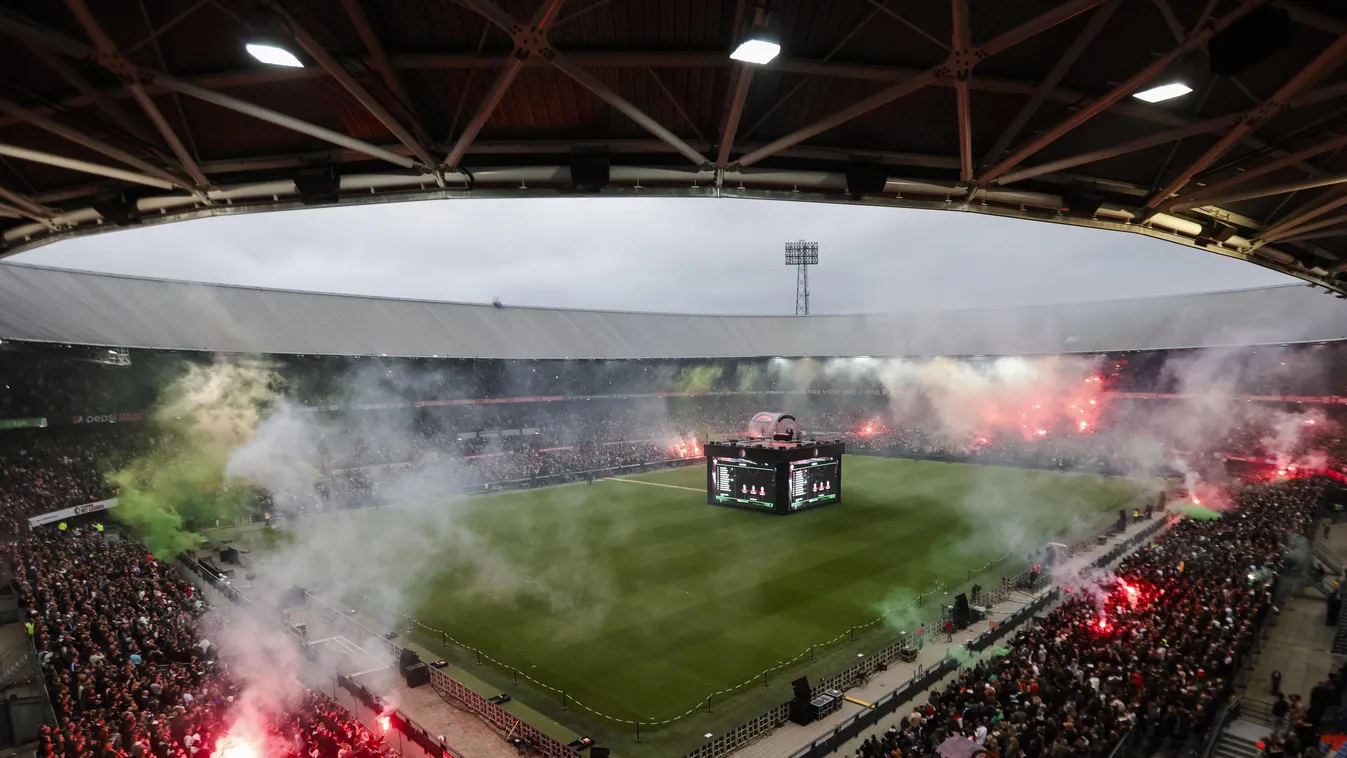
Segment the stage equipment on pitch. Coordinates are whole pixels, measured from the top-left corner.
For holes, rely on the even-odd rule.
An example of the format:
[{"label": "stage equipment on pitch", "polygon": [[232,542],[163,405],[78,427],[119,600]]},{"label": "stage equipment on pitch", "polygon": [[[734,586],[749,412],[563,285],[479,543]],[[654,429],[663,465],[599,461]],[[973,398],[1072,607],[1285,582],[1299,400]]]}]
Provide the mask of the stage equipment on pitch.
[{"label": "stage equipment on pitch", "polygon": [[759,412],[752,417],[744,435],[707,442],[703,449],[707,463],[707,503],[786,515],[807,509],[840,502],[842,495],[842,457],[846,447],[841,439],[815,439],[807,436],[794,415],[775,412]]}]

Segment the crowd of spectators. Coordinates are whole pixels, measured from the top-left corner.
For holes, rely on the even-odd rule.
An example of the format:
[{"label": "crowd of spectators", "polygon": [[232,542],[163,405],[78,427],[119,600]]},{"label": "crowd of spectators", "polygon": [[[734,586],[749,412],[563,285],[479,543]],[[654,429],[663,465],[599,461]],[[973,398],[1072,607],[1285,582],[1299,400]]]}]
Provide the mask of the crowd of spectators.
[{"label": "crowd of spectators", "polygon": [[[1131,731],[1127,755],[1155,755],[1158,749],[1187,749],[1202,744],[1221,708],[1230,701],[1240,660],[1249,653],[1263,621],[1274,612],[1273,592],[1287,561],[1284,534],[1307,532],[1319,485],[1301,480],[1245,487],[1236,494],[1235,508],[1216,521],[1183,520],[1117,566],[1116,577],[1137,590],[1135,600],[1117,582],[1105,581],[1101,593],[1079,591],[1012,640],[1008,654],[981,661],[934,690],[903,721],[856,751],[863,758],[929,756],[948,739],[965,738],[1000,758],[1104,758]],[[1317,744],[1301,734],[1288,756],[1319,756]],[[1342,697],[1341,678],[1336,677],[1337,696]]]},{"label": "crowd of spectators", "polygon": [[[220,623],[192,585],[170,564],[155,560],[134,542],[106,539],[103,532],[47,531],[25,537],[9,548],[14,577],[58,723],[42,727],[38,756],[50,758],[208,758],[236,720],[239,696],[246,684],[233,675],[210,639]],[[394,754],[382,741],[327,696],[306,690],[285,714],[271,714],[264,738],[271,749],[260,754],[300,758],[378,758]]]},{"label": "crowd of spectators", "polygon": [[[697,457],[703,441],[742,434],[752,414],[783,398],[769,395],[723,395],[695,397],[602,399],[396,409],[368,409],[344,413],[315,414],[317,485],[310,491],[290,494],[301,508],[389,501],[422,487],[441,493],[552,484],[595,472]],[[1270,457],[1269,442],[1286,435],[1271,428],[1266,411],[1230,418],[1201,450],[1181,439],[1166,439],[1163,422],[1167,410],[1162,401],[1121,401],[1085,430],[1062,423],[1025,434],[1020,428],[954,429],[930,408],[910,408],[896,419],[883,396],[799,396],[797,413],[809,434],[846,440],[850,448],[912,457],[1113,473],[1167,475],[1180,457],[1197,471],[1217,471],[1223,466],[1216,452]],[[146,442],[135,423],[110,426],[19,430],[0,432],[0,532],[19,533],[27,516],[102,499],[113,494],[102,478]],[[1347,441],[1340,422],[1324,415],[1298,429],[1293,447],[1276,455],[1297,462],[1315,457],[1330,468],[1347,459]]]},{"label": "crowd of spectators", "polygon": [[16,436],[0,449],[0,534],[19,534],[25,532],[27,518],[37,514],[101,500],[113,493],[104,480],[103,473],[119,466],[134,447],[130,438],[110,430],[82,430],[78,433],[58,434],[48,430],[28,430],[10,433]]}]

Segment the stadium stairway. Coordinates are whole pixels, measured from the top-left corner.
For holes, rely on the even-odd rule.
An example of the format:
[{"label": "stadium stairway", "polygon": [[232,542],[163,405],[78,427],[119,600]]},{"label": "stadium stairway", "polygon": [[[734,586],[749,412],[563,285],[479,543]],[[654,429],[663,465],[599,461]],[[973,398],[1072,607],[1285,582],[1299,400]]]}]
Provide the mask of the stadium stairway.
[{"label": "stadium stairway", "polygon": [[1244,730],[1232,728],[1222,734],[1215,747],[1212,754],[1213,758],[1258,758],[1262,751],[1258,747],[1255,739],[1251,739],[1243,734]]}]

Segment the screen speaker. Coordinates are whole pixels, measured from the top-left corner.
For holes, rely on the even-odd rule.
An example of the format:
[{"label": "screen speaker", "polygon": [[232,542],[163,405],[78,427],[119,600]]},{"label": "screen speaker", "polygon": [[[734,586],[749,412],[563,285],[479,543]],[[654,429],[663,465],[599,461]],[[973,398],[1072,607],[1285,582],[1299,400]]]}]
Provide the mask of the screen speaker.
[{"label": "screen speaker", "polygon": [[407,666],[403,668],[403,674],[406,685],[410,688],[415,688],[430,683],[430,669],[425,663],[418,660],[416,663]]},{"label": "screen speaker", "polygon": [[952,611],[952,620],[955,626],[960,629],[966,628],[970,621],[970,608],[968,598],[966,593],[960,593],[955,599]]},{"label": "screen speaker", "polygon": [[1074,214],[1084,216],[1094,216],[1104,202],[1104,197],[1098,193],[1074,188],[1070,188],[1062,192],[1063,201],[1069,211]]},{"label": "screen speaker", "polygon": [[607,149],[575,149],[570,156],[571,185],[578,189],[589,190],[597,190],[607,185],[610,180],[610,157]]},{"label": "screen speaker", "polygon": [[1208,47],[1211,73],[1224,76],[1237,75],[1289,46],[1292,41],[1292,22],[1288,11],[1267,4],[1249,13],[1212,38]]},{"label": "screen speaker", "polygon": [[340,179],[333,166],[317,166],[300,169],[294,179],[295,186],[300,195],[301,203],[307,206],[335,204],[338,200],[340,185]]},{"label": "screen speaker", "polygon": [[887,170],[883,164],[866,162],[853,162],[848,164],[846,172],[847,192],[853,195],[875,195],[884,193],[887,180]]},{"label": "screen speaker", "polygon": [[807,677],[802,677],[792,682],[792,686],[795,700],[800,702],[807,703],[811,698],[811,689],[808,682]]},{"label": "screen speaker", "polygon": [[399,663],[399,668],[405,671],[409,667],[420,662],[419,656],[415,651],[408,648],[402,648],[400,652]]},{"label": "screen speaker", "polygon": [[119,195],[113,198],[93,203],[94,208],[104,220],[117,226],[131,226],[141,223],[141,216],[136,202],[125,195]]},{"label": "screen speaker", "polygon": [[282,610],[294,607],[303,607],[306,603],[306,593],[304,588],[294,585],[287,589],[282,596],[280,600],[280,607]]}]

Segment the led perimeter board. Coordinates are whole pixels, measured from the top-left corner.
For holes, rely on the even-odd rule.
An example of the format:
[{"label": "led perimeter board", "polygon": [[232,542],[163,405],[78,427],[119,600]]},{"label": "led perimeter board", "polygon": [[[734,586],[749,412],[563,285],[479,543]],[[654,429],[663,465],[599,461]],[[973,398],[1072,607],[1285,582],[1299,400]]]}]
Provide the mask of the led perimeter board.
[{"label": "led perimeter board", "polygon": [[757,439],[708,441],[703,448],[707,464],[707,504],[786,515],[808,509],[842,502],[842,457],[845,445],[840,441],[806,440],[787,442]]}]

